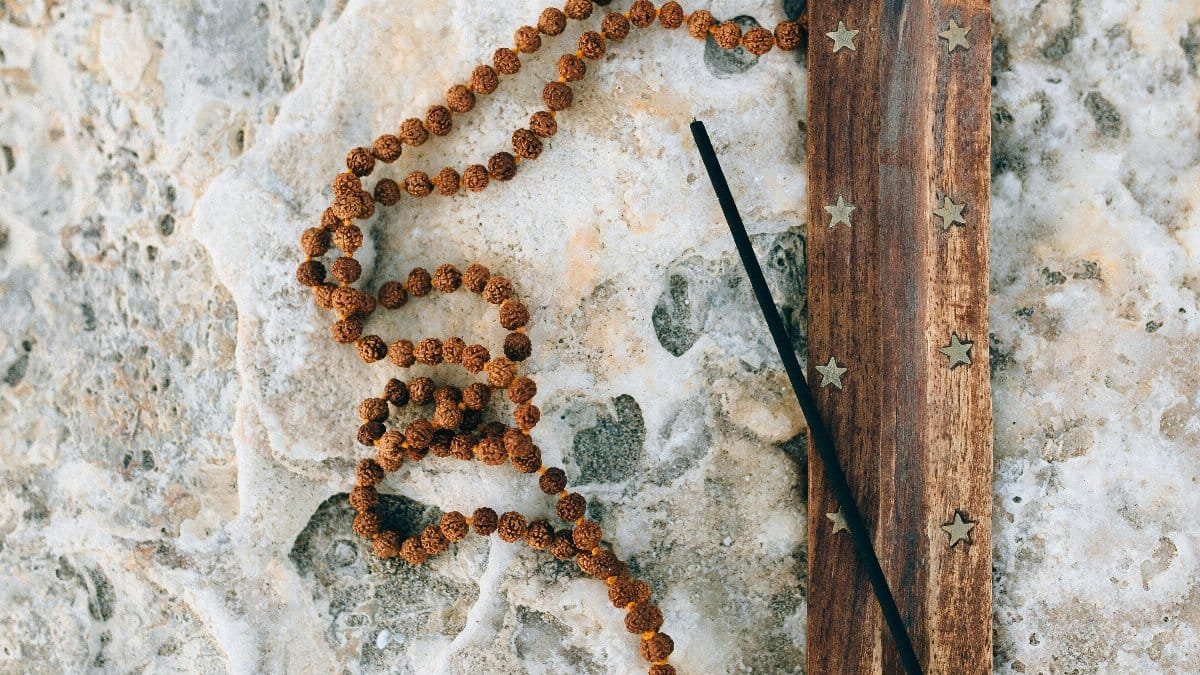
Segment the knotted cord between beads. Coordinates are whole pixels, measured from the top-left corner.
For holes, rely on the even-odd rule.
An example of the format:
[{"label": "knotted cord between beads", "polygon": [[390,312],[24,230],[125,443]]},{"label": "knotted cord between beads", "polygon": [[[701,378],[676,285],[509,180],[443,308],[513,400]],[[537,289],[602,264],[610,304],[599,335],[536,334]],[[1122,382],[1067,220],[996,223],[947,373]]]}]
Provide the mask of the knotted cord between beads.
[{"label": "knotted cord between beads", "polygon": [[[640,653],[650,664],[649,675],[673,675],[676,669],[666,662],[674,647],[672,638],[659,631],[664,615],[651,600],[650,586],[629,576],[628,566],[603,544],[600,524],[586,518],[586,498],[567,489],[566,473],[559,467],[545,467],[529,433],[540,419],[534,380],[519,373],[518,364],[529,357],[533,348],[523,329],[529,320],[529,309],[516,296],[510,280],[474,263],[462,273],[447,263],[431,274],[423,268],[414,268],[405,281],[385,281],[373,295],[352,286],[363,274],[354,254],[363,244],[363,232],[352,221],[373,217],[376,204],[395,205],[404,196],[455,195],[461,187],[480,192],[492,181],[512,180],[521,161],[536,159],[543,152],[543,142],[557,133],[557,114],[575,103],[570,83],[586,77],[586,61],[602,59],[609,43],[624,40],[634,28],[645,29],[657,23],[670,31],[685,26],[692,38],[713,40],[725,50],[742,47],[759,57],[776,47],[787,52],[799,47],[805,27],[802,20],[780,22],[773,32],[758,26],[744,32],[734,21],[717,22],[706,9],[686,14],[678,2],[668,2],[657,8],[647,0],[636,0],[627,12],[604,15],[599,31],[584,31],[575,52],[563,54],[556,63],[558,76],[543,87],[542,100],[547,109],[532,114],[528,127],[516,130],[511,138],[513,153],[497,152],[486,163],[469,165],[461,172],[446,166],[433,176],[414,170],[400,184],[389,178],[380,179],[368,193],[361,182],[378,164],[398,161],[405,145],[418,146],[453,129],[453,116],[471,112],[478,96],[495,93],[503,76],[515,75],[521,68],[520,54],[532,54],[542,47],[542,36],[557,36],[565,30],[567,20],[583,21],[592,15],[593,0],[568,0],[562,9],[546,8],[535,26],[522,26],[514,32],[514,47],[495,50],[492,65],[477,65],[466,84],[456,84],[446,91],[445,104],[431,106],[424,117],[403,120],[397,134],[379,135],[370,148],[356,147],[347,154],[347,171],[334,177],[334,203],[323,213],[320,226],[307,229],[301,236],[302,262],[296,272],[298,282],[312,290],[316,305],[340,314],[331,331],[335,342],[354,345],[367,364],[386,359],[396,366],[455,364],[472,374],[486,373],[487,383],[477,382],[463,389],[437,385],[428,377],[389,381],[380,396],[362,400],[357,442],[376,450],[376,457],[359,461],[349,502],[357,512],[353,526],[381,558],[400,557],[414,566],[444,552],[471,532],[513,543],[521,540],[562,560],[573,559],[582,571],[606,582],[613,605],[626,611],[625,628],[641,636]],[[573,527],[557,529],[547,521],[481,507],[468,516],[453,510],[415,536],[402,540],[398,532],[384,529],[376,485],[407,461],[419,461],[429,454],[496,465],[510,462],[520,473],[537,474],[542,492],[557,496],[556,516]],[[395,310],[414,298],[456,291],[462,286],[498,307],[500,324],[507,330],[502,357],[492,358],[486,346],[466,343],[461,337],[397,340],[387,345],[379,335],[363,335],[365,322],[379,306]],[[515,407],[513,428],[498,422],[482,423],[482,416],[496,390],[504,390]],[[434,404],[433,416],[411,421],[402,432],[386,428],[392,407]],[[334,246],[343,253],[328,268],[336,284],[327,282],[323,258]]]}]

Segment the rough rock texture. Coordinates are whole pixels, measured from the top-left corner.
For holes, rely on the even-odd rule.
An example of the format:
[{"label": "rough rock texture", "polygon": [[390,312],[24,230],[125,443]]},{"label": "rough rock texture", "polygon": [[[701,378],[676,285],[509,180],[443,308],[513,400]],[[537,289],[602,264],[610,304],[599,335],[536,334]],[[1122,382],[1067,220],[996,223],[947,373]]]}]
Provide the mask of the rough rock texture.
[{"label": "rough rock texture", "polygon": [[[299,233],[316,220],[345,151],[421,112],[540,11],[542,2],[288,0],[180,2],[0,1],[0,608],[0,671],[629,672],[642,666],[601,585],[543,554],[473,538],[419,571],[376,559],[353,534],[344,494],[353,480],[355,405],[390,374],[329,342],[327,320],[292,281]],[[510,275],[535,314],[530,328],[543,422],[534,433],[549,462],[561,462],[618,549],[659,596],[683,672],[787,672],[803,661],[805,614],[804,454],[801,422],[747,289],[685,126],[694,115],[707,121],[803,349],[805,196],[803,58],[717,54],[682,33],[636,31],[590,71],[542,156],[509,184],[386,210],[372,221],[362,261],[368,281],[403,277],[412,266],[478,260]],[[996,667],[1005,673],[1200,671],[1200,417],[1200,122],[1200,8],[1181,2],[997,0],[992,308],[996,435]],[[554,505],[512,470],[429,461],[387,481],[389,519],[416,530],[446,511],[483,504],[550,516]],[[539,89],[580,29],[575,23],[458,125],[376,176],[484,161],[535,108]],[[384,336],[478,335],[500,345],[493,313],[469,297],[427,299],[377,323]],[[724,0],[710,4],[716,15],[770,26],[803,2]]]}]

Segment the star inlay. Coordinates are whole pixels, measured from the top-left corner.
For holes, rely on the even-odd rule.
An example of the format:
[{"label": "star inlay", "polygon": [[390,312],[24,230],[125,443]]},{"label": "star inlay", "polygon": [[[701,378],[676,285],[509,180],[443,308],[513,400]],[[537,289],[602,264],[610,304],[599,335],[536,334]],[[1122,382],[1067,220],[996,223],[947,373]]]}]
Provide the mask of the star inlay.
[{"label": "star inlay", "polygon": [[835,513],[825,513],[826,517],[833,523],[833,533],[835,534],[840,531],[848,531],[848,527],[842,510],[840,508]]},{"label": "star inlay", "polygon": [[951,18],[949,28],[939,33],[939,37],[947,40],[947,53],[951,52],[956,48],[960,46],[965,50],[971,46],[966,40],[966,36],[972,29],[968,26],[960,26]]},{"label": "star inlay", "polygon": [[974,343],[970,341],[962,342],[956,333],[952,333],[950,344],[939,349],[941,353],[948,357],[949,361],[949,367],[952,369],[961,364],[971,365],[972,361],[970,355],[970,351]]},{"label": "star inlay", "polygon": [[973,543],[969,532],[978,524],[968,520],[964,520],[961,512],[956,510],[952,521],[941,526],[940,529],[947,533],[949,537],[949,542],[948,547],[953,548],[959,541],[963,541],[968,545]]},{"label": "star inlay", "polygon": [[827,36],[833,40],[833,52],[835,53],[843,48],[847,48],[853,51],[857,51],[853,41],[855,37],[861,31],[855,30],[848,30],[843,21],[838,21],[838,31],[826,33]]},{"label": "star inlay", "polygon": [[948,196],[944,198],[942,206],[940,208],[933,210],[934,214],[942,219],[942,226],[944,231],[957,223],[965,225],[966,222],[962,215],[962,211],[967,204],[955,204]]},{"label": "star inlay", "polygon": [[857,208],[850,204],[846,203],[843,197],[840,194],[837,199],[836,204],[823,207],[831,216],[830,228],[834,228],[837,224],[843,223],[851,227],[851,212]]},{"label": "star inlay", "polygon": [[820,385],[822,388],[831,384],[839,390],[843,388],[841,377],[847,372],[847,368],[839,367],[834,357],[831,357],[828,363],[823,366],[816,366],[816,370],[820,373],[822,380]]}]

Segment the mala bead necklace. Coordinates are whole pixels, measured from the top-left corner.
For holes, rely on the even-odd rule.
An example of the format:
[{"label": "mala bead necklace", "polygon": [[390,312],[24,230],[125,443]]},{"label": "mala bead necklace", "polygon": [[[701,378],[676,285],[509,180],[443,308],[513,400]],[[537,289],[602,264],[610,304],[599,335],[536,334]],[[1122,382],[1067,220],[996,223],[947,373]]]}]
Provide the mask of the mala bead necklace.
[{"label": "mala bead necklace", "polygon": [[[567,0],[562,8],[545,8],[534,25],[516,29],[512,47],[497,48],[490,64],[477,65],[466,82],[448,88],[444,105],[432,105],[422,118],[404,119],[396,133],[378,136],[370,147],[357,147],[347,152],[346,169],[332,181],[333,199],[317,226],[305,230],[299,239],[304,258],[296,272],[297,282],[311,290],[316,306],[338,314],[330,332],[335,342],[354,346],[364,363],[386,362],[395,367],[448,364],[484,378],[464,388],[436,385],[430,378],[390,379],[380,394],[359,403],[358,444],[374,449],[374,457],[360,460],[349,500],[356,513],[352,527],[383,558],[399,557],[415,566],[444,553],[471,533],[512,543],[522,542],[562,560],[573,560],[582,571],[606,583],[612,605],[625,611],[625,629],[640,636],[640,651],[652,675],[674,675],[668,659],[674,648],[672,637],[660,631],[664,617],[645,582],[631,577],[627,565],[606,545],[600,524],[586,517],[587,499],[569,489],[563,468],[545,466],[530,433],[542,416],[534,400],[538,385],[519,366],[531,356],[531,343],[524,330],[531,317],[527,305],[519,299],[510,280],[475,262],[461,271],[451,264],[413,269],[405,280],[384,281],[372,294],[355,287],[363,269],[354,256],[363,243],[363,231],[353,221],[372,218],[378,205],[393,206],[405,197],[452,196],[462,188],[478,192],[494,181],[508,181],[516,175],[520,162],[537,159],[558,128],[558,114],[575,104],[573,84],[586,76],[587,62],[601,59],[611,44],[626,39],[635,29],[684,27],[696,40],[710,37],[723,49],[742,47],[756,55],[797,49],[805,31],[804,19],[780,22],[773,31],[758,26],[745,32],[733,21],[719,22],[705,9],[687,13],[678,2],[634,1],[626,13],[612,12],[601,18],[599,31],[584,31],[575,50],[557,59],[557,78],[546,83],[540,96],[546,108],[531,115],[528,126],[512,133],[512,152],[496,152],[483,164],[442,168],[433,175],[415,169],[400,181],[382,177],[368,191],[362,181],[379,166],[399,160],[405,146],[417,146],[453,130],[454,116],[472,112],[478,96],[494,94],[502,79],[521,70],[521,57],[540,50],[544,38],[562,34],[568,21],[589,19],[595,5],[607,6],[611,1]],[[377,488],[387,474],[430,455],[494,465],[509,463],[520,473],[536,475],[541,491],[556,498],[555,512],[561,526],[512,511],[501,514],[483,505],[468,515],[453,510],[410,538],[383,527]],[[457,336],[386,342],[378,335],[364,333],[366,320],[380,307],[397,310],[412,299],[464,289],[497,307],[499,322],[508,333],[499,355]],[[503,392],[514,406],[512,425],[481,420],[496,393]],[[393,407],[432,406],[431,414],[408,423],[403,429],[388,427]],[[324,259],[335,249],[340,253],[327,268]]]}]

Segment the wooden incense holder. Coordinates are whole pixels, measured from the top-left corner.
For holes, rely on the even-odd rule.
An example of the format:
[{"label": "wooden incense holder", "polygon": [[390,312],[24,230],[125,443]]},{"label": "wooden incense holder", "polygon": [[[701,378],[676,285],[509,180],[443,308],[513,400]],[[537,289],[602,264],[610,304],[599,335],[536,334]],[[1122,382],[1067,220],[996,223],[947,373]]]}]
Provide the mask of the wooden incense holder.
[{"label": "wooden incense holder", "polygon": [[[808,109],[809,237],[808,244],[809,378],[901,613],[926,673],[986,673],[992,671],[991,571],[992,427],[987,331],[991,21],[988,0],[814,0],[809,4]],[[840,521],[819,456],[809,455],[808,673],[889,673],[901,670],[866,577]]]}]

